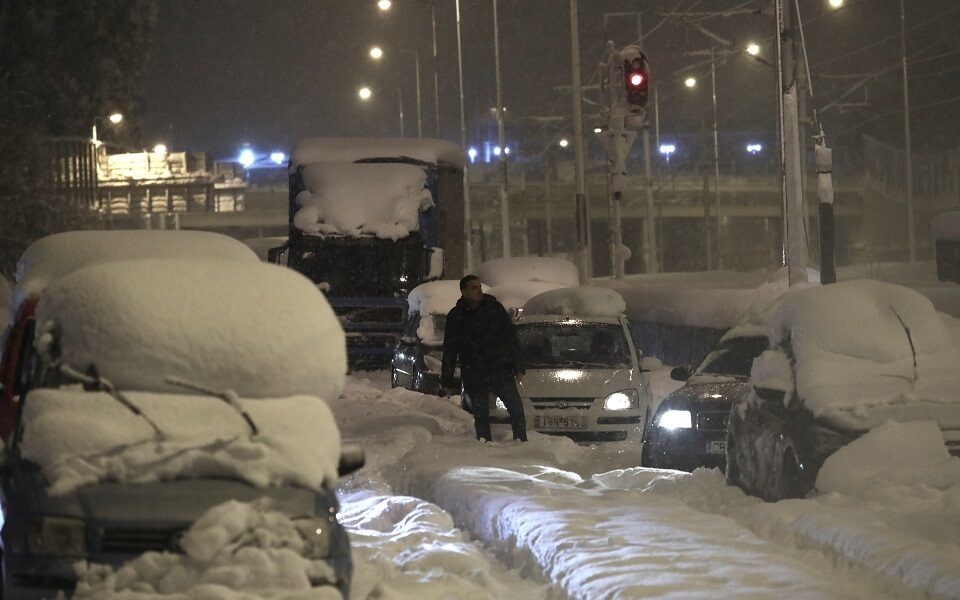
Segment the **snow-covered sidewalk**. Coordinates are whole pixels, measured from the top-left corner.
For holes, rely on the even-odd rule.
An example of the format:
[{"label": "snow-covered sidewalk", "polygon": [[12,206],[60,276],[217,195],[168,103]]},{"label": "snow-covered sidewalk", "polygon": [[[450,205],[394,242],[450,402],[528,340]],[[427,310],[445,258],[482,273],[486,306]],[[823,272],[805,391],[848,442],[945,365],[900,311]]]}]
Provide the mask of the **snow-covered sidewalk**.
[{"label": "snow-covered sidewalk", "polygon": [[375,374],[372,381],[351,377],[343,396],[331,404],[345,439],[363,444],[368,454],[368,467],[342,483],[343,521],[350,531],[356,564],[354,597],[528,597],[788,597],[793,598],[960,597],[960,484],[944,491],[919,485],[891,487],[855,495],[832,493],[809,499],[767,504],[727,486],[719,472],[702,470],[691,474],[638,468],[639,450],[629,444],[581,448],[567,439],[532,434],[527,445],[504,441],[484,445],[473,439],[471,418],[452,402],[404,390],[389,390],[386,376]]}]

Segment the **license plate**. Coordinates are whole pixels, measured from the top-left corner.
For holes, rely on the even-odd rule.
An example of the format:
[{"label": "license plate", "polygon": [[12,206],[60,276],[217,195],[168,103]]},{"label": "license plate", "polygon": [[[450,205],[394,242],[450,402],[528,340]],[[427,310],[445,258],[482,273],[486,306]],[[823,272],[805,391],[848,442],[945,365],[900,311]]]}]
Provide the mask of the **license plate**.
[{"label": "license plate", "polygon": [[539,429],[587,429],[587,418],[584,416],[561,416],[537,415],[534,419],[534,428]]},{"label": "license plate", "polygon": [[707,443],[706,450],[708,454],[725,454],[725,441],[711,441]]}]

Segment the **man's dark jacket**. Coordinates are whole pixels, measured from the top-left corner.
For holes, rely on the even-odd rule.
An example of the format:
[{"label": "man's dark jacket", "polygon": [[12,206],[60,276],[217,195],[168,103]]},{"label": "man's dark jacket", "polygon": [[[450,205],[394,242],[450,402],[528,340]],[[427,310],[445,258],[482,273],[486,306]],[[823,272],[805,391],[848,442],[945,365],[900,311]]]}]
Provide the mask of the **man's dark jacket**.
[{"label": "man's dark jacket", "polygon": [[484,293],[478,308],[470,310],[465,299],[461,298],[447,316],[444,329],[443,355],[441,381],[446,386],[452,385],[456,365],[459,358],[463,378],[513,375],[519,372],[519,348],[514,324],[502,304],[493,296]]}]

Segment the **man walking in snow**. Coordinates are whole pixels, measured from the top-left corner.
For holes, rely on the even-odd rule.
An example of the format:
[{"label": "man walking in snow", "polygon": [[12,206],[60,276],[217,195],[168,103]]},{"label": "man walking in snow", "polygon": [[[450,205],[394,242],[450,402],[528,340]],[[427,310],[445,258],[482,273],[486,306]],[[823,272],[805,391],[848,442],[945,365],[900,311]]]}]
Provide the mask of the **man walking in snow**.
[{"label": "man walking in snow", "polygon": [[459,360],[463,385],[471,400],[477,438],[490,442],[489,397],[499,397],[509,412],[514,440],[527,441],[524,411],[516,384],[523,373],[519,363],[519,347],[514,325],[503,305],[493,296],[482,293],[480,278],[468,274],[460,282],[461,298],[447,316],[445,326],[441,380],[445,393],[449,394],[454,384],[454,370]]}]

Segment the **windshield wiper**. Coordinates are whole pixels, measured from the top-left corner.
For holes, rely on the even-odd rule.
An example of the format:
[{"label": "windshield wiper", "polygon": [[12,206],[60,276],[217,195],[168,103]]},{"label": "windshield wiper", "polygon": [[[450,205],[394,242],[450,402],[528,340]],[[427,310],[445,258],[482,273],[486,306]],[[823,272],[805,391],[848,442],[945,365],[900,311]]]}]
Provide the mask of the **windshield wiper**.
[{"label": "windshield wiper", "polygon": [[91,362],[86,374],[78,371],[69,365],[63,362],[54,365],[54,369],[59,373],[83,384],[85,389],[105,392],[134,414],[149,423],[157,436],[161,438],[165,437],[158,425],[108,380],[100,376],[95,364]]},{"label": "windshield wiper", "polygon": [[253,436],[258,435],[259,431],[253,420],[240,403],[239,397],[235,391],[229,390],[218,391],[207,387],[172,376],[168,376],[164,379],[168,384],[220,398],[237,411],[246,422],[250,429]]}]

